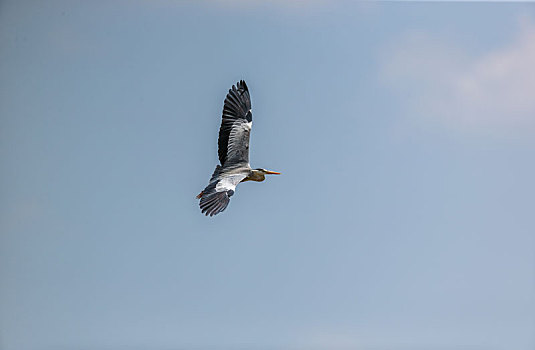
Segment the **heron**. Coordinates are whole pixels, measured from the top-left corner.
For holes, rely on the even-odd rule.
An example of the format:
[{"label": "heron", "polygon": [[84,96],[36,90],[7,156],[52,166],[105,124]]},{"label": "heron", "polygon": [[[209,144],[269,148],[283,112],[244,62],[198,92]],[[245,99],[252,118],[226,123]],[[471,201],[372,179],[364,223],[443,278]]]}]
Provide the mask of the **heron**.
[{"label": "heron", "polygon": [[269,174],[280,175],[280,172],[270,171],[262,168],[252,169],[249,163],[249,142],[252,125],[252,113],[250,96],[248,88],[244,80],[240,80],[237,84],[232,86],[225,98],[218,141],[218,153],[220,164],[216,166],[207,186],[197,196],[201,210],[206,216],[213,216],[225,210],[228,205],[237,185],[242,182],[251,181],[261,182],[265,180],[265,175]]}]

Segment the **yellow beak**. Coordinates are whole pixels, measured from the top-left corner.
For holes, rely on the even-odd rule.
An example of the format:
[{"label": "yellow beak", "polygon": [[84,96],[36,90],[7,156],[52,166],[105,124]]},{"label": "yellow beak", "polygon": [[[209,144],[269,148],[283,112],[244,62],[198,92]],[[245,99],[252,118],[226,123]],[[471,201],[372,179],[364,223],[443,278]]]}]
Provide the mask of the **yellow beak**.
[{"label": "yellow beak", "polygon": [[282,174],[280,172],[270,171],[265,171],[266,174],[271,174],[278,175]]}]

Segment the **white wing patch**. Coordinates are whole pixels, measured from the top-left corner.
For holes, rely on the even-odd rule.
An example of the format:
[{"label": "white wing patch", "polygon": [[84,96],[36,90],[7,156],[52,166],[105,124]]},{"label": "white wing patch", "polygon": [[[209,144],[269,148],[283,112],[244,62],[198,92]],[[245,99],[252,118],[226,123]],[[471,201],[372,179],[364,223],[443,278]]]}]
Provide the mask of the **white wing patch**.
[{"label": "white wing patch", "polygon": [[230,190],[234,191],[236,187],[246,176],[247,175],[240,174],[237,174],[233,175],[229,175],[224,177],[216,184],[216,188],[215,188],[217,192],[222,192]]}]

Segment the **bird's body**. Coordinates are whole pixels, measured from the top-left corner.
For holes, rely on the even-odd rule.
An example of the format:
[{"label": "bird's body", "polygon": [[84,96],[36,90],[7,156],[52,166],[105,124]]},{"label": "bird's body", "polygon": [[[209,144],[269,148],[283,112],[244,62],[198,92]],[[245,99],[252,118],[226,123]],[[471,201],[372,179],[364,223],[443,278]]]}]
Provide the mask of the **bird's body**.
[{"label": "bird's body", "polygon": [[266,174],[278,174],[280,173],[261,169],[251,169],[249,162],[249,141],[252,124],[252,114],[250,96],[246,83],[242,80],[230,89],[225,99],[223,113],[218,142],[218,153],[221,165],[217,165],[208,185],[197,197],[200,201],[201,211],[207,215],[213,216],[225,210],[238,184],[245,181],[264,181]]}]

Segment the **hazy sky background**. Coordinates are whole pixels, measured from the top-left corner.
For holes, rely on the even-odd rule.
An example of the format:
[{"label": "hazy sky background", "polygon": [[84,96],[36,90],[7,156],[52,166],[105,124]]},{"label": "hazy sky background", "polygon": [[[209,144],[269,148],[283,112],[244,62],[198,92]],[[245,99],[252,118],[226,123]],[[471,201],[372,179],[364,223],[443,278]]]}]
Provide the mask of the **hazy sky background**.
[{"label": "hazy sky background", "polygon": [[[304,1],[9,1],[0,2],[0,349],[4,350],[352,349],[361,350],[534,350],[535,342],[535,3],[392,3]],[[225,212],[211,219],[201,215],[195,196],[206,184],[217,162],[217,136],[225,92],[239,79],[246,79],[252,95],[254,125],[251,140],[251,165],[283,172],[262,183],[242,183]]]}]

